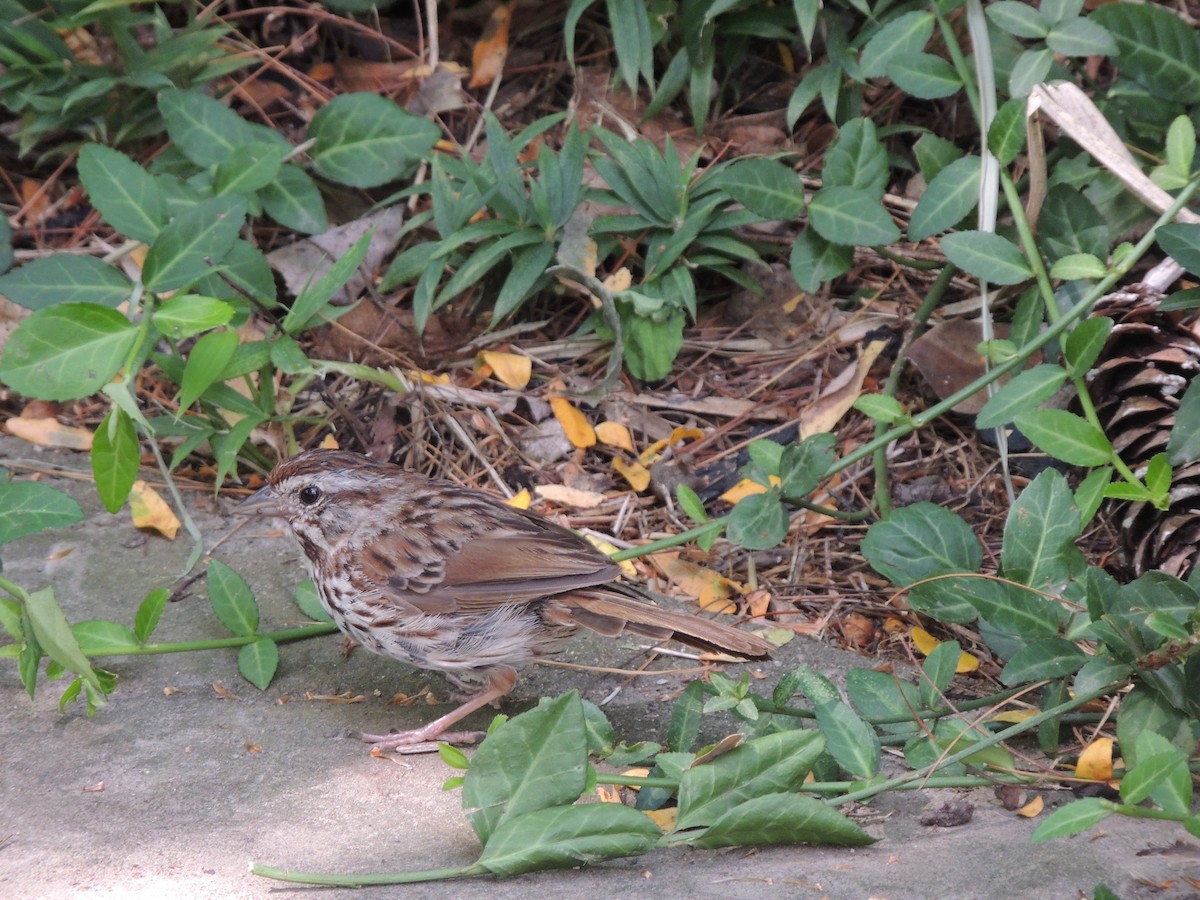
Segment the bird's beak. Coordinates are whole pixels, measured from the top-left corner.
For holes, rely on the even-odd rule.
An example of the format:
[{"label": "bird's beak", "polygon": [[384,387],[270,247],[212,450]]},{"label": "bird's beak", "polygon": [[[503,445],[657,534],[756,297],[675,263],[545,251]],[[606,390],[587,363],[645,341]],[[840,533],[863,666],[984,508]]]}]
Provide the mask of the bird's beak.
[{"label": "bird's beak", "polygon": [[278,499],[271,487],[267,486],[254,493],[241,502],[234,510],[238,514],[268,516],[283,516],[284,514],[278,503]]}]

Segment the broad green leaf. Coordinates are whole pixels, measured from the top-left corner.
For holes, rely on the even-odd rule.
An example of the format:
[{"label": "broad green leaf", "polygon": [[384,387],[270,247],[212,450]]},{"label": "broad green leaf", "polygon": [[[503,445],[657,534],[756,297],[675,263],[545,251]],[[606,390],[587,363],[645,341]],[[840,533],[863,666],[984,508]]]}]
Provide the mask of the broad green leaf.
[{"label": "broad green leaf", "polygon": [[885,731],[900,732],[911,732],[914,717],[921,709],[921,701],[918,690],[913,684],[901,680],[893,673],[855,667],[846,674],[846,689],[850,703],[870,722]]},{"label": "broad green leaf", "polygon": [[1007,685],[1014,685],[1047,679],[1055,679],[1069,676],[1080,670],[1089,658],[1075,643],[1061,638],[1052,637],[1033,641],[1025,645],[1010,658],[1001,675],[1001,681]]},{"label": "broad green leaf", "polygon": [[1086,798],[1068,804],[1050,814],[1034,831],[1030,838],[1031,843],[1042,843],[1053,839],[1070,836],[1082,832],[1104,820],[1115,812],[1117,805],[1099,798]]},{"label": "broad green leaf", "polygon": [[787,512],[782,504],[777,490],[770,490],[765,493],[749,495],[738,502],[727,518],[726,536],[732,543],[750,550],[760,550],[769,549],[779,544],[786,536],[789,522]]},{"label": "broad green leaf", "polygon": [[238,669],[243,676],[260,690],[266,690],[275,674],[279,660],[278,646],[271,638],[263,637],[253,643],[242,646],[238,654]]},{"label": "broad green leaf", "polygon": [[586,785],[587,749],[582,705],[577,692],[572,691],[556,699],[544,698],[537,707],[511,719],[492,732],[479,747],[465,778],[462,801],[473,828],[485,848],[501,826],[527,813],[574,803]]},{"label": "broad green leaf", "polygon": [[274,143],[251,143],[238,146],[217,165],[213,183],[214,195],[247,195],[259,190],[274,181],[280,172],[284,157],[288,151],[286,145]]},{"label": "broad green leaf", "polygon": [[927,183],[932,181],[942,169],[957,159],[963,157],[963,152],[953,143],[931,133],[925,133],[913,146],[913,153],[916,160],[921,174]]},{"label": "broad green leaf", "polygon": [[620,804],[596,803],[576,806],[558,806],[535,810],[510,817],[501,822],[487,840],[477,864],[495,875],[506,876],[557,868],[574,868],[602,860],[641,855],[654,847],[663,834],[647,815]]},{"label": "broad green leaf", "polygon": [[1104,217],[1082,192],[1068,185],[1058,184],[1051,188],[1044,202],[1039,220],[1037,242],[1039,247],[1048,259],[1056,261],[1077,254],[1088,254],[1102,260],[1107,258],[1112,237],[1109,226]]},{"label": "broad green leaf", "polygon": [[7,482],[0,480],[0,545],[51,528],[63,527],[82,520],[83,512],[76,500],[61,491],[44,484],[33,482]]},{"label": "broad green leaf", "polygon": [[549,242],[522,247],[512,253],[512,267],[495,301],[493,309],[493,321],[498,321],[513,312],[531,295],[539,280],[545,276],[547,268],[554,256],[555,246]]},{"label": "broad green leaf", "polygon": [[1069,334],[1063,347],[1071,375],[1082,377],[1091,369],[1106,345],[1114,325],[1113,319],[1105,317],[1094,317],[1081,321]]},{"label": "broad green leaf", "polygon": [[[833,434],[815,434],[805,438],[799,442],[787,445],[780,454],[776,471],[781,480],[780,491],[785,499],[794,501],[806,498],[824,479],[835,462],[834,448],[837,440]],[[759,441],[751,445],[751,453],[755,445],[780,446],[771,441]]]},{"label": "broad green leaf", "polygon": [[988,132],[988,147],[1003,167],[1009,165],[1025,147],[1026,136],[1025,127],[1025,113],[1026,101],[1020,98],[1009,98],[997,111]]},{"label": "broad green leaf", "polygon": [[331,100],[315,114],[309,128],[308,137],[316,142],[311,155],[316,172],[325,178],[353,187],[375,187],[396,180],[429,153],[440,136],[440,129],[430,121],[407,113],[391,100],[372,94],[356,93],[340,95]]},{"label": "broad green leaf", "polygon": [[1016,37],[1028,39],[1042,39],[1049,33],[1049,24],[1042,16],[1037,8],[1028,3],[1011,0],[999,0],[999,2],[989,4],[986,9],[987,16],[998,28]]},{"label": "broad green leaf", "polygon": [[1200,379],[1193,378],[1188,385],[1175,416],[1175,423],[1171,430],[1167,446],[1168,460],[1172,466],[1181,466],[1200,459]]},{"label": "broad green leaf", "polygon": [[631,375],[639,379],[652,381],[664,378],[669,374],[676,356],[682,344],[686,318],[682,310],[672,310],[663,322],[637,315],[622,316],[625,362]]},{"label": "broad green leaf", "polygon": [[177,294],[163,303],[153,315],[154,325],[166,336],[175,341],[181,341],[196,334],[224,325],[233,318],[234,308],[226,301],[192,294]]},{"label": "broad green leaf", "polygon": [[1133,767],[1141,763],[1141,758],[1138,754],[1140,734],[1153,732],[1167,739],[1176,748],[1188,753],[1194,752],[1195,742],[1200,739],[1200,727],[1194,718],[1189,718],[1181,709],[1171,705],[1161,694],[1144,684],[1135,682],[1135,688],[1123,697],[1117,723],[1117,737],[1127,766]]},{"label": "broad green leaf", "polygon": [[870,778],[876,774],[880,759],[880,742],[874,731],[841,700],[817,704],[814,709],[817,723],[825,739],[827,751],[841,768],[857,778]]},{"label": "broad green leaf", "polygon": [[273,180],[257,192],[266,213],[279,224],[296,231],[309,234],[317,234],[326,231],[329,226],[324,199],[312,178],[300,168],[291,164],[284,164]]},{"label": "broad green leaf", "polygon": [[820,236],[811,226],[807,226],[793,241],[789,262],[793,277],[802,290],[814,292],[820,289],[821,285],[849,271],[853,263],[853,246],[833,243]]},{"label": "broad green leaf", "polygon": [[1069,281],[1076,280],[1097,280],[1105,277],[1108,271],[1104,262],[1095,256],[1085,253],[1072,253],[1055,261],[1051,267],[1050,274],[1053,279]]},{"label": "broad green leaf", "polygon": [[933,100],[951,96],[962,87],[962,81],[954,67],[946,60],[934,55],[925,53],[901,54],[890,61],[888,68],[888,75],[894,83],[906,93],[923,100]]},{"label": "broad green leaf", "polygon": [[146,643],[154,633],[169,598],[169,593],[166,588],[156,588],[147,595],[139,606],[135,616],[133,632],[136,640],[140,643]]},{"label": "broad green leaf", "polygon": [[272,142],[290,150],[285,139],[272,129],[258,127],[242,118],[227,106],[198,90],[169,90],[159,93],[158,105],[170,137],[186,157],[202,168],[219,165],[232,156],[238,147],[258,142]]},{"label": "broad green leaf", "polygon": [[28,309],[36,310],[64,302],[87,302],[114,308],[131,298],[132,283],[119,269],[92,257],[63,253],[59,253],[32,261],[0,277],[0,294]]},{"label": "broad green leaf", "polygon": [[1161,248],[1194,275],[1200,273],[1200,224],[1192,223],[1172,223],[1159,228],[1155,235]]},{"label": "broad green leaf", "polygon": [[1086,527],[1095,515],[1104,499],[1104,492],[1112,479],[1113,469],[1110,465],[1093,469],[1079,484],[1075,491],[1074,500],[1075,504],[1079,510],[1081,527]]},{"label": "broad green leaf", "polygon": [[900,230],[880,201],[865,191],[851,187],[825,187],[815,194],[809,205],[809,216],[812,227],[823,237],[830,242],[855,246],[879,246],[896,242],[900,239]]},{"label": "broad green leaf", "polygon": [[1186,815],[1191,811],[1193,788],[1188,763],[1188,754],[1175,747],[1164,737],[1153,732],[1144,732],[1137,737],[1136,757],[1139,762],[1127,774],[1120,787],[1122,801],[1128,804],[1137,804],[1149,799],[1166,811],[1178,815]]},{"label": "broad green leaf", "polygon": [[823,751],[825,742],[819,731],[806,729],[781,732],[757,738],[703,765],[693,766],[684,772],[679,788],[679,804],[676,831],[683,832],[691,828],[710,826],[726,813],[752,798],[787,791],[796,791]]},{"label": "broad green leaf", "polygon": [[860,396],[854,403],[852,407],[874,421],[889,425],[903,421],[909,416],[902,404],[893,397],[881,394],[867,394]]},{"label": "broad green leaf", "polygon": [[962,652],[959,642],[950,640],[940,642],[929,654],[922,667],[925,677],[920,680],[918,686],[923,705],[932,709],[941,704],[943,696],[955,676]]},{"label": "broad green leaf", "polygon": [[691,847],[706,848],[800,843],[828,846],[866,846],[876,840],[824,801],[790,792],[780,792],[754,797],[723,813],[709,827],[687,842]]},{"label": "broad green leaf", "polygon": [[9,387],[28,398],[59,401],[85,398],[95,393],[113,378],[123,363],[137,336],[137,329],[123,316],[115,310],[89,303],[66,303],[36,311],[23,321],[7,341],[0,362],[0,377]]},{"label": "broad green leaf", "polygon": [[1117,44],[1117,58],[1122,74],[1135,80],[1153,96],[1176,103],[1190,105],[1200,101],[1200,35],[1171,10],[1152,4],[1115,3],[1098,8],[1088,19],[1106,28]]},{"label": "broad green leaf", "polygon": [[668,749],[675,752],[688,752],[692,750],[698,735],[703,712],[704,685],[698,681],[692,681],[674,703],[668,723],[666,742]]},{"label": "broad green leaf", "polygon": [[1079,17],[1070,19],[1052,28],[1046,38],[1047,46],[1055,52],[1067,57],[1114,56],[1117,52],[1117,44],[1105,28],[1096,22]]},{"label": "broad green leaf", "polygon": [[350,279],[365,257],[375,233],[373,227],[355,242],[320,278],[306,286],[297,297],[281,325],[286,334],[294,335],[306,329],[330,300]]},{"label": "broad green leaf", "polygon": [[79,622],[72,626],[72,632],[82,652],[89,657],[124,655],[140,647],[138,640],[128,628],[116,622],[107,620],[88,620]]},{"label": "broad green leaf", "polygon": [[228,331],[209,332],[198,339],[189,354],[181,382],[178,398],[178,407],[180,414],[191,406],[221,375],[238,347],[239,337],[236,332]]},{"label": "broad green leaf", "polygon": [[1004,285],[1015,284],[1032,277],[1032,272],[1019,248],[1010,241],[996,234],[978,231],[962,231],[946,235],[941,240],[941,246],[948,259],[960,268],[977,277],[994,284]]},{"label": "broad green leaf", "polygon": [[[863,193],[872,201],[881,200],[891,174],[886,150],[878,137],[874,123],[867,118],[854,118],[842,125],[837,138],[826,152],[822,175],[825,188],[852,188]],[[864,246],[869,245],[867,241],[840,241]]]},{"label": "broad green leaf", "polygon": [[206,577],[207,590],[211,606],[219,621],[235,635],[246,636],[256,634],[259,622],[259,611],[251,590],[242,577],[227,565],[214,559],[209,565]]},{"label": "broad green leaf", "polygon": [[297,605],[302,612],[310,619],[320,622],[332,622],[331,616],[321,603],[315,586],[312,580],[308,579],[296,587],[294,594]]},{"label": "broad green leaf", "polygon": [[140,461],[140,443],[132,420],[118,407],[114,407],[96,430],[91,451],[93,475],[100,499],[110,513],[115,513],[122,507],[136,479]]},{"label": "broad green leaf", "polygon": [[922,502],[896,510],[890,519],[872,525],[862,543],[862,552],[874,569],[898,586],[905,586],[936,575],[978,572],[982,561],[982,551],[978,539],[966,522],[945,508]]},{"label": "broad green leaf", "polygon": [[1054,61],[1054,52],[1048,47],[1028,49],[1020,55],[1012,67],[1008,86],[1010,95],[1019,98],[1026,98],[1034,86],[1046,80]]},{"label": "broad green leaf", "polygon": [[924,49],[932,34],[934,26],[934,15],[927,11],[915,11],[902,14],[884,24],[867,43],[863,50],[861,75],[865,78],[877,78],[886,75],[888,63],[897,55],[918,53]]},{"label": "broad green leaf", "polygon": [[748,158],[737,161],[719,174],[715,182],[737,201],[762,218],[769,220],[790,221],[800,216],[804,208],[804,187],[796,173],[789,167],[778,161],[764,158]]},{"label": "broad green leaf", "polygon": [[1040,409],[1016,415],[1014,421],[1018,429],[1044,452],[1071,465],[1088,466],[1106,465],[1112,459],[1113,449],[1107,438],[1101,430],[1081,417],[1065,410],[1053,409]]},{"label": "broad green leaf", "polygon": [[703,523],[710,520],[704,508],[703,502],[693,488],[681,481],[676,487],[676,499],[684,513],[690,517],[694,522]]},{"label": "broad green leaf", "polygon": [[56,599],[52,588],[48,587],[29,594],[24,608],[36,642],[49,657],[64,668],[79,675],[95,688],[100,688],[100,681],[80,647]]},{"label": "broad green leaf", "polygon": [[154,240],[167,221],[165,202],[153,177],[127,156],[116,150],[96,144],[87,144],[80,150],[78,164],[79,174],[93,204],[108,223],[121,233],[148,244]]},{"label": "broad green leaf", "polygon": [[311,371],[313,367],[299,344],[292,338],[285,334],[278,337],[270,346],[270,360],[272,365],[286,374],[295,375]]},{"label": "broad green leaf", "polygon": [[1081,569],[1082,560],[1073,543],[1080,535],[1080,519],[1069,485],[1057,470],[1047,469],[1042,472],[1024,489],[1009,513],[1005,527],[1001,557],[1005,577],[1040,590],[1056,593],[1062,590],[1071,576]]},{"label": "broad green leaf", "polygon": [[976,417],[976,427],[981,428],[992,428],[1008,424],[1021,412],[1037,407],[1056,393],[1065,382],[1068,373],[1057,365],[1042,364],[1017,374],[988,399]]},{"label": "broad green leaf", "polygon": [[981,166],[979,157],[972,155],[957,159],[941,170],[927,186],[911,216],[908,229],[909,240],[919,241],[952,227],[960,222],[976,205],[978,200]]},{"label": "broad green leaf", "polygon": [[148,291],[159,293],[185,287],[201,278],[218,264],[233,245],[245,221],[247,206],[244,198],[235,196],[204,200],[180,214],[163,229],[148,250],[143,268],[143,281]]}]

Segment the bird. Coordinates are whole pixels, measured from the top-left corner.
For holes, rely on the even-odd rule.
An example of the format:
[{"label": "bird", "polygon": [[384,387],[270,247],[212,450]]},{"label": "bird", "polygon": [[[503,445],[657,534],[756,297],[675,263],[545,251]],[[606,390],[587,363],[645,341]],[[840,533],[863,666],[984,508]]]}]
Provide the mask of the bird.
[{"label": "bird", "polygon": [[449,730],[466,716],[512,691],[522,666],[559,650],[564,640],[581,627],[612,638],[628,632],[660,642],[671,638],[692,646],[759,660],[767,658],[775,646],[761,637],[709,619],[661,608],[633,587],[616,582],[620,568],[581,536],[540,516],[513,507],[495,495],[417,473],[352,452],[316,448],[283,461],[267,476],[267,485],[241,503],[238,512],[281,517],[300,546],[322,604],[342,632],[367,649],[423,669],[441,671],[456,687],[473,692],[456,709],[417,729],[390,735],[363,735],[363,739],[385,749],[432,747],[435,740],[469,743],[477,734]]}]

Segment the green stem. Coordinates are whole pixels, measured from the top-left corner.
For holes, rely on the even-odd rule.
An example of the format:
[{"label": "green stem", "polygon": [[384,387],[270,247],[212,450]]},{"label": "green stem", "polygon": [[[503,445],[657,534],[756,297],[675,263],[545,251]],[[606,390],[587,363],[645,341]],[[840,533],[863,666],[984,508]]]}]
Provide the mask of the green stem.
[{"label": "green stem", "polygon": [[253,862],[251,869],[252,874],[287,882],[342,887],[358,887],[371,885],[406,884],[484,875],[488,874],[488,870],[479,864],[463,867],[400,873],[385,873],[365,875],[340,875],[296,872],[277,868]]},{"label": "green stem", "polygon": [[725,524],[724,518],[710,521],[692,529],[645,544],[623,550],[611,556],[612,561],[617,562],[640,557],[675,547],[724,528]]},{"label": "green stem", "polygon": [[28,602],[28,593],[19,585],[1,576],[0,577],[0,589],[6,592],[15,600],[23,605]]},{"label": "green stem", "polygon": [[1189,818],[1187,813],[1176,813],[1165,810],[1126,804],[1118,804],[1109,802],[1108,806],[1115,812],[1126,817],[1153,819],[1183,822]]},{"label": "green stem", "polygon": [[270,632],[207,640],[167,643],[149,643],[134,647],[122,646],[91,648],[87,654],[89,658],[102,657],[156,655],[185,652],[213,650],[239,647],[254,643],[265,637],[277,643],[287,643],[337,632],[337,627],[331,623],[316,623],[310,625]]}]

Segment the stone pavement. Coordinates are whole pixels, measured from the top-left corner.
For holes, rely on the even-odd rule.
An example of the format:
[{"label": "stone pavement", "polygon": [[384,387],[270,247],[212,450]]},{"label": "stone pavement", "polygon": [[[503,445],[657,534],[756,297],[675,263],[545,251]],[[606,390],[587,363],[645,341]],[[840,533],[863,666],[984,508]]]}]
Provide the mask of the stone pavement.
[{"label": "stone pavement", "polygon": [[[265,693],[240,679],[233,650],[110,660],[121,686],[97,716],[88,720],[78,706],[57,712],[61,683],[41,682],[35,703],[22,691],[13,660],[0,660],[0,896],[28,898],[250,898],[303,889],[252,876],[250,861],[306,871],[369,872],[421,870],[470,864],[479,850],[454,793],[440,790],[450,771],[434,754],[379,761],[345,733],[415,726],[433,714],[433,709],[388,707],[385,699],[426,685],[445,698],[443,681],[362,651],[344,657],[338,636],[284,646],[278,676]],[[1200,848],[1181,828],[1167,823],[1113,819],[1077,838],[1033,846],[1027,840],[1036,824],[1004,810],[988,790],[908,792],[879,799],[863,824],[880,842],[857,850],[796,847],[715,851],[664,851],[582,870],[533,874],[505,881],[485,879],[365,889],[379,896],[491,898],[615,896],[733,898],[769,896],[853,898],[1068,898],[1086,896],[1102,881],[1126,899],[1196,896],[1182,877],[1200,878]],[[126,514],[103,512],[87,480],[45,479],[81,500],[86,520],[3,547],[4,575],[33,590],[52,583],[70,619],[114,618],[129,622],[142,596],[179,574],[190,549],[185,535],[172,542],[134,530]],[[224,541],[237,519],[216,514],[211,496],[188,495],[213,555],[248,577],[270,628],[297,622],[290,589],[304,577],[295,547],[260,524],[249,524]],[[676,677],[639,678],[606,707],[620,738],[660,737]],[[538,697],[575,687],[594,702],[610,694],[617,678],[537,666],[523,676],[507,709],[524,709]],[[221,636],[199,582],[165,612],[155,639],[170,641]],[[762,668],[773,679],[802,661],[836,677],[864,660],[798,639]],[[620,667],[637,658],[637,641],[575,640],[569,659]],[[86,456],[43,452],[0,435],[0,462],[51,462],[86,473]],[[964,796],[976,807],[970,823],[945,829],[919,825],[920,813]],[[367,700],[350,704],[305,700],[307,694],[332,696],[348,691]]]}]

